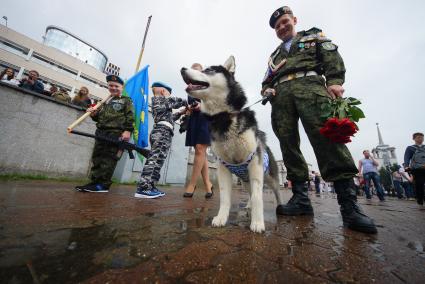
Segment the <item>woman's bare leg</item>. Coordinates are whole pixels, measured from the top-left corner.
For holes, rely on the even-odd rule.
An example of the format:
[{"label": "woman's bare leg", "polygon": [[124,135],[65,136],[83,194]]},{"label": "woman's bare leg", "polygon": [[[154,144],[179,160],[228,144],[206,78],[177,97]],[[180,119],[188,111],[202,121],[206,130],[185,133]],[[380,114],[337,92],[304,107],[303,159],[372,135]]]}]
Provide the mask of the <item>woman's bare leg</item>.
[{"label": "woman's bare leg", "polygon": [[196,144],[195,147],[195,153],[193,166],[191,178],[189,183],[186,187],[185,192],[189,193],[193,193],[196,185],[197,180],[201,173],[201,171],[204,166],[206,158],[206,150],[208,146],[209,145],[203,144]]},{"label": "woman's bare leg", "polygon": [[[202,178],[204,183],[206,192],[211,192],[212,184],[209,177],[209,168],[208,159],[205,151],[205,161],[201,171]],[[205,150],[206,152],[206,149]]]}]

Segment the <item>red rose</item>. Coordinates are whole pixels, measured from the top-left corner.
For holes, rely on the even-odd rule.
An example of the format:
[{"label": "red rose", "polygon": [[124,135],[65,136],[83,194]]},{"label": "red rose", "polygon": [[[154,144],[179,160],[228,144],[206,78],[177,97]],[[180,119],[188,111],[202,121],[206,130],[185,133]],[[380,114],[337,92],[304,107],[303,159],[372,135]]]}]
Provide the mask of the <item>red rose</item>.
[{"label": "red rose", "polygon": [[320,128],[319,132],[324,136],[330,139],[334,143],[338,143],[345,144],[351,142],[350,136],[353,136],[357,131],[357,127],[350,119],[346,118],[340,120],[335,117],[327,120],[325,123],[324,127]]},{"label": "red rose", "polygon": [[325,126],[326,127],[332,130],[337,130],[339,128],[340,124],[340,122],[338,118],[334,117],[335,118],[331,118],[326,121]]},{"label": "red rose", "polygon": [[345,118],[341,120],[339,131],[341,135],[350,136],[354,135],[357,131],[356,125],[351,121],[350,120]]}]

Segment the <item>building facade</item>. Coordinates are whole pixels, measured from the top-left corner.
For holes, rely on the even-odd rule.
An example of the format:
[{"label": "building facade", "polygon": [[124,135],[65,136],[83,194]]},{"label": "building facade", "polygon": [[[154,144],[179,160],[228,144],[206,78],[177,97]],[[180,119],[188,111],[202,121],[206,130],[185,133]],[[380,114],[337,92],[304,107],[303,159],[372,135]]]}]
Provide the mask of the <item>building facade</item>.
[{"label": "building facade", "polygon": [[[31,70],[37,70],[40,75],[40,80],[43,81],[46,91],[53,84],[66,89],[71,92],[71,96],[84,86],[88,88],[92,97],[96,99],[101,99],[107,96],[108,93],[104,70],[107,63],[107,57],[99,50],[82,41],[78,44],[78,38],[67,33],[68,37],[61,47],[58,42],[65,32],[51,26],[46,31],[46,35],[44,40],[45,44],[36,41],[3,25],[0,25],[0,71],[6,68],[13,68],[17,73],[17,79],[21,79],[25,75]],[[72,52],[67,50],[75,50]]]}]

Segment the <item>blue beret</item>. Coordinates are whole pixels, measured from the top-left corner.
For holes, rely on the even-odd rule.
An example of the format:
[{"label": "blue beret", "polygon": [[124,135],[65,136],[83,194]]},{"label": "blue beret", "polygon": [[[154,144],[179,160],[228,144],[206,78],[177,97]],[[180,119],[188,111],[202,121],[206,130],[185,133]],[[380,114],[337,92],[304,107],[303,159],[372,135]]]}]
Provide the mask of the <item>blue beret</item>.
[{"label": "blue beret", "polygon": [[278,8],[272,15],[270,18],[269,23],[270,25],[274,30],[275,26],[275,25],[278,19],[285,14],[288,14],[293,15],[293,13],[291,9],[287,6],[283,6],[283,7]]},{"label": "blue beret", "polygon": [[151,86],[152,88],[155,87],[161,87],[167,89],[171,94],[172,92],[172,88],[166,84],[158,81],[151,84],[153,85]]},{"label": "blue beret", "polygon": [[124,81],[119,77],[115,75],[110,75],[106,76],[106,81],[109,82],[116,82],[122,85],[124,85]]}]

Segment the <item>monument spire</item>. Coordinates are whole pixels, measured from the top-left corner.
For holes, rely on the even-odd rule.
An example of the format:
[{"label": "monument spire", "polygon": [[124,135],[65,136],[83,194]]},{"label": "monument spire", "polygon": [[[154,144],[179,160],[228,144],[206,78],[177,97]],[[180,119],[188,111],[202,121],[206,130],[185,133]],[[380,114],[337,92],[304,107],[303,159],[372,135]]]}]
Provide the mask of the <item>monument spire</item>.
[{"label": "monument spire", "polygon": [[384,145],[383,139],[379,128],[379,123],[376,123],[377,127],[377,128],[379,143],[378,145]]}]

